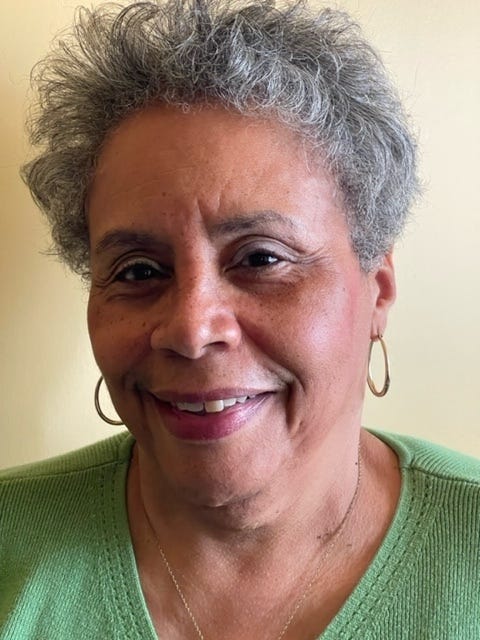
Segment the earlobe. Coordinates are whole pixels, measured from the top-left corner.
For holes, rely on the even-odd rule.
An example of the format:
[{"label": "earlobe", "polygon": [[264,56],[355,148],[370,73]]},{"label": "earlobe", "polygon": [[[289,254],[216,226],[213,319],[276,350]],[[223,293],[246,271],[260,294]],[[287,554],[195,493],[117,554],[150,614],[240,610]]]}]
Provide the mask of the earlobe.
[{"label": "earlobe", "polygon": [[387,323],[388,314],[389,310],[396,298],[396,282],[392,251],[391,251],[384,256],[380,265],[374,270],[373,274],[374,296],[374,307],[372,319],[371,334],[372,339],[384,335]]}]

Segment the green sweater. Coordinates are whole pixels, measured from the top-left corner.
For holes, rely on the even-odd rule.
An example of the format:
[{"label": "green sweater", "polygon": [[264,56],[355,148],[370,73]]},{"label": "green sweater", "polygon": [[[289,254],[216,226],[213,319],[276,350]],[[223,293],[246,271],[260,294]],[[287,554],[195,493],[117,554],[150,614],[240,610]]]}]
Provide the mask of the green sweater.
[{"label": "green sweater", "polygon": [[[125,481],[133,440],[129,434],[123,433],[110,439],[56,459],[0,473],[0,640],[154,640],[156,636],[143,599],[129,535],[125,502]],[[397,452],[402,470],[403,484],[397,513],[382,545],[369,568],[339,613],[320,637],[325,640],[480,640],[480,462],[430,444],[407,437],[378,434]]]}]

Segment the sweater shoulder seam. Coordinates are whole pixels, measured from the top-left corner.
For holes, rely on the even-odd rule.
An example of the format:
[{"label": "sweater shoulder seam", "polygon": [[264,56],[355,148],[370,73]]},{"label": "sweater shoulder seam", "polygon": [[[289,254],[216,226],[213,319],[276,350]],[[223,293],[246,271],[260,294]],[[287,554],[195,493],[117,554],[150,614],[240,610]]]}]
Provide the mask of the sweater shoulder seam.
[{"label": "sweater shoulder seam", "polygon": [[53,479],[59,477],[64,477],[82,474],[92,470],[100,470],[125,464],[128,460],[118,459],[105,462],[101,462],[74,469],[68,470],[69,469],[54,471],[40,471],[23,475],[17,475],[10,477],[0,478],[0,485],[7,485],[22,482],[36,481],[46,479]]},{"label": "sweater shoulder seam", "polygon": [[458,475],[444,473],[419,466],[414,463],[410,463],[402,467],[400,467],[406,471],[410,471],[422,473],[423,475],[436,478],[440,480],[448,482],[474,486],[480,488],[480,480],[471,479]]}]

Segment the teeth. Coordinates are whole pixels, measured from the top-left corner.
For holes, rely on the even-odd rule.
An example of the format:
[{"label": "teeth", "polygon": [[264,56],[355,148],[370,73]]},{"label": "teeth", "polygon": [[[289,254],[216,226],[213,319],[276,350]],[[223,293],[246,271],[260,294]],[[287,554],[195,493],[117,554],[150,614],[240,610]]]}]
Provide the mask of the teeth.
[{"label": "teeth", "polygon": [[197,403],[190,403],[184,402],[186,403],[177,403],[176,406],[179,409],[185,411],[195,412],[199,412],[203,411],[205,405],[201,402]]},{"label": "teeth", "polygon": [[245,403],[249,399],[256,397],[254,396],[244,396],[233,398],[214,400],[204,402],[190,403],[186,402],[172,403],[173,406],[182,411],[186,411],[194,413],[200,413],[204,411],[207,413],[217,413],[222,411],[226,408],[233,406],[237,403]]},{"label": "teeth", "polygon": [[223,400],[214,400],[212,401],[208,401],[204,403],[205,405],[205,411],[208,413],[214,413],[223,411],[224,407],[224,403]]}]

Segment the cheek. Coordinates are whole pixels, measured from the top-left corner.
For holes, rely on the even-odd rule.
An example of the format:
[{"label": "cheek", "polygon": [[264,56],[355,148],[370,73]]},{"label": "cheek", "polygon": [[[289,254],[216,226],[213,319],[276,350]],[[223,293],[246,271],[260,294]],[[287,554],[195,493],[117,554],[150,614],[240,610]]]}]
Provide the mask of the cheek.
[{"label": "cheek", "polygon": [[354,353],[355,337],[355,305],[340,293],[330,297],[329,304],[324,306],[323,301],[311,305],[297,330],[297,335],[301,336],[302,352],[302,360],[305,364],[306,379],[305,384],[310,383],[316,387],[320,382],[322,387],[328,388],[332,385],[337,383],[339,378],[352,361]]},{"label": "cheek", "polygon": [[95,298],[91,297],[88,306],[88,326],[90,338],[95,359],[103,375],[110,379],[121,377],[139,361],[149,349],[150,342],[148,329],[144,318],[138,318],[133,315],[115,311],[99,303]]},{"label": "cheek", "polygon": [[305,386],[322,384],[329,386],[350,367],[354,372],[363,370],[364,356],[368,347],[370,327],[367,294],[354,275],[345,274],[340,278],[332,278],[328,283],[316,284],[292,291],[285,298],[278,296],[265,305],[258,305],[256,315],[250,315],[248,330],[254,342],[276,362],[287,370]]}]

